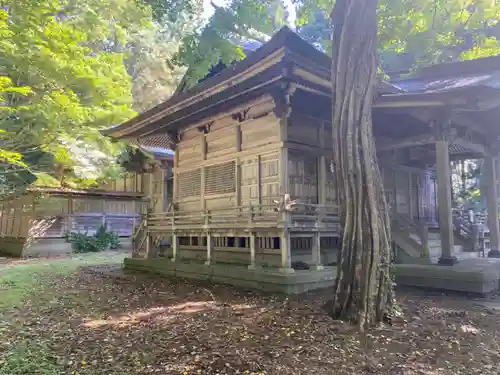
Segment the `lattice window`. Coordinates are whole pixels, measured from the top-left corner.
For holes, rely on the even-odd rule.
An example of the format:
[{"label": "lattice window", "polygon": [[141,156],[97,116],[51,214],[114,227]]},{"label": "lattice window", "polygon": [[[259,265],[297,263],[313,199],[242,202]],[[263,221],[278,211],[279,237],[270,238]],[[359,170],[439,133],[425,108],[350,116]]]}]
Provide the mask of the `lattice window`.
[{"label": "lattice window", "polygon": [[72,215],[72,226],[71,231],[83,233],[87,233],[90,235],[94,235],[102,224],[103,224],[103,220],[102,216],[98,215],[88,215],[90,216],[82,215]]},{"label": "lattice window", "polygon": [[405,215],[409,215],[410,203],[409,205],[410,194],[409,175],[408,171],[402,170],[395,170],[395,203],[396,211],[400,214]]},{"label": "lattice window", "polygon": [[130,236],[133,234],[135,219],[134,217],[114,216],[107,216],[106,218],[107,230],[118,233],[121,236]]},{"label": "lattice window", "polygon": [[179,193],[178,191],[179,198],[182,198],[196,196],[200,196],[201,188],[201,173],[200,169],[197,169],[179,173],[177,177],[178,179],[178,183]]},{"label": "lattice window", "polygon": [[152,178],[153,191],[153,195],[162,195],[163,190],[164,178],[164,172],[162,169],[158,169],[151,174]]},{"label": "lattice window", "polygon": [[205,168],[205,194],[219,194],[232,193],[236,191],[235,184],[236,184],[235,177],[235,162],[234,161],[222,164],[208,167]]},{"label": "lattice window", "polygon": [[338,204],[338,191],[336,185],[336,179],[335,172],[333,169],[333,161],[331,158],[327,158],[326,161],[326,204],[330,205],[334,204]]},{"label": "lattice window", "polygon": [[315,158],[311,158],[292,152],[289,155],[288,165],[289,171],[290,193],[293,198],[302,200],[306,202],[314,204],[318,202],[317,159]]}]

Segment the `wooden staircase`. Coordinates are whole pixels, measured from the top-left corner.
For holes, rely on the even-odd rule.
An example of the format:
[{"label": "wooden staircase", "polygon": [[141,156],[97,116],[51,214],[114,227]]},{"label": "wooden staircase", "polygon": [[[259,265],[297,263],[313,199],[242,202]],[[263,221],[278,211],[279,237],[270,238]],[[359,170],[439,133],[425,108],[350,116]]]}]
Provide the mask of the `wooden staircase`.
[{"label": "wooden staircase", "polygon": [[[141,221],[135,228],[132,237],[132,245],[133,249],[132,256],[134,258],[143,258],[166,257],[165,247],[161,245],[165,242],[165,236],[151,234],[148,230],[147,225],[149,213],[141,216]],[[173,208],[172,204],[168,205],[167,212],[170,212]]]},{"label": "wooden staircase", "polygon": [[[441,237],[438,228],[430,229],[423,223],[418,221],[412,220],[405,216],[397,213],[393,213],[392,218],[392,237],[397,263],[410,263],[423,264],[435,263],[441,255]],[[475,253],[484,255],[483,247],[480,243],[477,229],[464,220],[454,219],[454,246],[452,253],[455,255],[465,252],[475,256]]]},{"label": "wooden staircase", "polygon": [[147,230],[146,226],[147,220],[146,215],[143,215],[139,224],[135,228],[132,237],[132,258],[145,258],[147,253],[147,248],[146,244],[147,236]]},{"label": "wooden staircase", "polygon": [[392,213],[392,234],[393,246],[396,258],[396,262],[403,263],[414,263],[425,264],[430,263],[429,248],[429,233],[428,228],[424,223],[412,220],[405,216],[395,212]]}]

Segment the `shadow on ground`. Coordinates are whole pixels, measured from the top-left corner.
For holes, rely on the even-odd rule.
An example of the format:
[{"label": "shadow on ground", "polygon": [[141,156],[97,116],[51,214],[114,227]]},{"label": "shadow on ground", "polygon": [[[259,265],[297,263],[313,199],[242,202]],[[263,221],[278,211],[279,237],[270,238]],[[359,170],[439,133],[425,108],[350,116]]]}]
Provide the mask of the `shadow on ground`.
[{"label": "shadow on ground", "polygon": [[325,316],[321,308],[329,295],[325,291],[292,297],[270,295],[223,286],[123,273],[120,266],[122,254],[102,254],[65,260],[27,262],[0,269],[0,375],[34,374],[42,372],[46,375],[77,374],[83,375],[188,374],[391,374],[497,374],[497,365],[500,361],[498,346],[499,315],[464,296],[406,290],[398,295],[401,313],[391,324],[361,335],[342,322],[334,322]]}]

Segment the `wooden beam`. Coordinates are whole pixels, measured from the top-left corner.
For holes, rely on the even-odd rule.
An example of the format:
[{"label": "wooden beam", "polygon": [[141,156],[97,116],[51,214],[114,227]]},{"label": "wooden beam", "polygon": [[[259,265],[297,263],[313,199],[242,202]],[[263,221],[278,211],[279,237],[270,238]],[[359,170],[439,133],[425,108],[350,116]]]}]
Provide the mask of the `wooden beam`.
[{"label": "wooden beam", "polygon": [[384,151],[412,147],[425,145],[429,144],[433,144],[435,141],[435,136],[432,134],[426,134],[422,135],[401,139],[394,139],[383,137],[376,137],[376,147],[377,151]]}]

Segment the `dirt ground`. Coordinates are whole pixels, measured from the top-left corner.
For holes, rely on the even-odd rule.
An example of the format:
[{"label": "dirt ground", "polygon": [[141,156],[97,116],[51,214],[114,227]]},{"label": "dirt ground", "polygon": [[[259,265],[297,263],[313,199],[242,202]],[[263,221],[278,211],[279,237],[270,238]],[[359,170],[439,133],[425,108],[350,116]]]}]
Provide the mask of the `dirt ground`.
[{"label": "dirt ground", "polygon": [[119,269],[123,254],[112,253],[53,260],[11,261],[0,262],[0,375],[40,374],[49,375],[73,374],[77,375],[196,374],[264,374],[268,375],[391,374],[453,375],[464,374],[500,374],[500,351],[499,344],[500,314],[481,305],[482,301],[468,296],[409,290],[398,291],[398,302],[401,313],[389,324],[361,335],[347,324],[333,321],[325,315],[321,307],[328,297],[328,291],[290,297],[265,294],[224,286],[124,273]]}]

